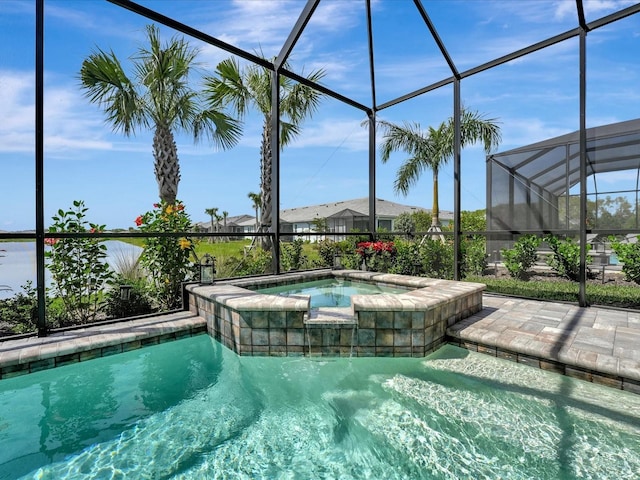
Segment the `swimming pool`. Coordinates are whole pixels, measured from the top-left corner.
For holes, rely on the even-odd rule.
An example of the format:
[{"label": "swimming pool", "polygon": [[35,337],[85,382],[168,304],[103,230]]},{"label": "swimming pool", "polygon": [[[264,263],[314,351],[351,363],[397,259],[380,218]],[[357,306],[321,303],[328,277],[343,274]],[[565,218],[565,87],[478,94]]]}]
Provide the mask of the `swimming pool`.
[{"label": "swimming pool", "polygon": [[339,278],[328,278],[330,279],[317,280],[294,284],[282,285],[274,287],[256,289],[259,293],[274,294],[284,296],[290,296],[302,294],[310,295],[310,304],[311,308],[327,307],[349,307],[351,304],[351,296],[356,294],[365,295],[371,295],[383,293],[403,293],[409,290],[406,288],[389,286],[346,280]]},{"label": "swimming pool", "polygon": [[565,478],[632,479],[640,469],[640,396],[611,389],[447,345],[425,358],[343,358],[323,359],[237,356],[207,335],[200,336],[0,381],[0,479],[28,478],[63,479],[132,478],[204,479],[227,478],[257,479],[461,479],[561,479]]}]

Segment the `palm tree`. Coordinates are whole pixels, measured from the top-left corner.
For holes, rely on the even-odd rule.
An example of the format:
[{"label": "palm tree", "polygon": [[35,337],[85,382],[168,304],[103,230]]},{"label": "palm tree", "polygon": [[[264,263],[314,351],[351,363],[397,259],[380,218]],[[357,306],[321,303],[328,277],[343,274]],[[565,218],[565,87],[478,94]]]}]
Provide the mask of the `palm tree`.
[{"label": "palm tree", "polygon": [[[242,69],[236,59],[230,58],[219,63],[216,68],[216,76],[205,77],[205,91],[212,106],[222,105],[230,108],[238,118],[243,119],[252,107],[264,116],[260,155],[261,153],[261,175],[260,184],[261,206],[261,217],[257,230],[271,226],[272,219],[271,172],[272,159],[271,142],[271,109],[272,105],[271,84],[271,71],[262,67],[251,64]],[[315,112],[323,94],[307,86],[297,83],[286,77],[280,75],[280,111],[281,117],[280,148],[289,143],[300,133],[300,125],[305,118],[309,117]],[[324,71],[318,70],[309,74],[306,78],[316,84],[324,77]],[[265,236],[262,240],[262,246],[266,251],[271,248],[270,238]],[[289,68],[285,63],[284,68]]]},{"label": "palm tree", "polygon": [[[227,220],[229,215],[228,211],[224,211],[222,212],[223,218],[223,232],[227,233]],[[229,237],[224,237],[224,240],[227,241],[229,240]]]},{"label": "palm tree", "polygon": [[175,204],[180,176],[180,171],[176,144],[174,138],[174,131],[183,131],[193,135],[196,142],[205,136],[218,147],[227,149],[235,145],[241,136],[241,127],[238,122],[215,108],[206,109],[197,92],[189,86],[189,74],[198,66],[195,62],[198,50],[190,47],[184,39],[175,37],[165,44],[161,44],[158,27],[150,24],[147,29],[149,47],[140,47],[136,55],[132,57],[133,77],[129,79],[116,55],[99,49],[83,61],[80,73],[81,86],[90,102],[98,105],[104,109],[107,122],[111,124],[114,131],[122,133],[126,136],[134,135],[137,128],[154,130],[153,146],[154,168],[160,199],[169,204]]},{"label": "palm tree", "polygon": [[214,214],[216,222],[216,227],[215,229],[216,233],[220,231],[220,221],[222,218],[222,216],[217,213],[218,208],[217,210],[216,208],[216,213]]},{"label": "palm tree", "polygon": [[[217,215],[218,208],[208,208],[206,209],[205,210],[205,214],[210,216],[210,230],[212,234],[214,231],[214,219]],[[209,243],[212,243],[213,237],[209,237]]]},{"label": "palm tree", "polygon": [[249,193],[248,194],[248,198],[252,201],[254,209],[255,209],[255,218],[256,222],[255,227],[257,232],[259,224],[259,210],[261,207],[261,195],[257,193],[251,192]]},{"label": "palm tree", "polygon": [[[403,151],[409,155],[397,172],[393,190],[406,196],[411,186],[416,184],[420,176],[425,169],[431,169],[433,176],[433,193],[432,224],[430,230],[440,231],[438,193],[438,177],[439,169],[447,163],[454,155],[454,121],[453,116],[436,129],[430,127],[424,132],[418,123],[405,123],[400,126],[384,121],[377,122],[383,129],[384,134],[381,149],[381,160],[384,164],[389,160],[391,153],[395,151]],[[461,148],[479,142],[483,142],[485,153],[489,154],[501,141],[500,128],[497,124],[495,119],[486,119],[478,113],[462,109],[461,114],[460,130],[461,134]]]}]

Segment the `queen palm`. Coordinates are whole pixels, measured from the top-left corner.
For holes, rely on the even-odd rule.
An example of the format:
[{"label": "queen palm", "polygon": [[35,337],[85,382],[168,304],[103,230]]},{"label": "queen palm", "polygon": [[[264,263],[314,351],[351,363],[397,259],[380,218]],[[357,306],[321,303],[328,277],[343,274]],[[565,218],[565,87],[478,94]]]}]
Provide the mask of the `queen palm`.
[{"label": "queen palm", "polygon": [[[430,230],[439,231],[440,224],[438,194],[438,176],[440,168],[446,164],[454,155],[454,119],[450,118],[446,122],[442,122],[438,128],[429,127],[425,132],[418,123],[405,123],[401,126],[385,121],[377,121],[378,125],[383,128],[383,140],[381,146],[381,160],[384,164],[389,160],[391,153],[395,151],[403,151],[409,155],[397,172],[393,190],[406,196],[410,188],[416,184],[420,176],[425,169],[431,169],[433,176],[433,191],[432,224]],[[495,119],[485,119],[480,113],[462,109],[461,114],[460,130],[461,136],[461,148],[482,141],[485,153],[489,154],[501,141],[500,128],[497,124]]]},{"label": "queen palm", "polygon": [[97,104],[104,109],[107,122],[111,124],[114,130],[127,136],[134,135],[137,128],[154,130],[153,146],[154,170],[161,200],[169,204],[174,204],[177,196],[180,173],[177,149],[173,132],[182,131],[193,135],[196,142],[205,136],[218,147],[229,148],[236,144],[241,134],[240,124],[219,110],[205,108],[197,91],[192,88],[189,82],[189,74],[197,67],[196,58],[199,50],[190,47],[184,39],[175,37],[165,44],[161,44],[158,28],[152,24],[146,27],[149,47],[140,47],[132,58],[133,76],[128,77],[114,52],[106,52],[99,49],[84,60],[80,72],[81,86],[90,102]]},{"label": "queen palm", "polygon": [[[205,209],[205,214],[210,216],[210,232],[213,233],[214,231],[214,217],[217,217],[217,214],[218,208],[212,207],[213,208],[209,208]],[[213,239],[213,237],[209,237],[209,243],[212,243]]]},{"label": "queen palm", "polygon": [[[263,115],[263,124],[261,145],[260,184],[261,216],[257,231],[272,225],[271,169],[272,161],[271,138],[271,111],[272,105],[271,82],[271,72],[263,67],[252,64],[241,69],[239,63],[232,57],[219,63],[216,68],[215,75],[205,78],[205,91],[212,106],[223,105],[229,107],[238,118],[243,119],[252,107]],[[289,143],[299,134],[302,121],[314,113],[323,95],[318,91],[293,81],[286,77],[280,75],[280,111],[281,117],[280,128],[280,148]],[[315,83],[319,82],[325,74],[321,69],[309,74],[306,78]],[[262,247],[267,250],[271,248],[270,237],[262,237]]]},{"label": "queen palm", "polygon": [[252,204],[255,210],[255,218],[256,222],[255,226],[257,232],[258,229],[259,223],[259,211],[261,204],[261,197],[259,193],[251,192],[248,193],[248,197],[252,202]]},{"label": "queen palm", "polygon": [[[229,213],[228,211],[224,211],[222,212],[223,226],[223,232],[226,233],[227,233],[227,218],[228,220]],[[228,241],[228,237],[224,237],[224,241]]]}]

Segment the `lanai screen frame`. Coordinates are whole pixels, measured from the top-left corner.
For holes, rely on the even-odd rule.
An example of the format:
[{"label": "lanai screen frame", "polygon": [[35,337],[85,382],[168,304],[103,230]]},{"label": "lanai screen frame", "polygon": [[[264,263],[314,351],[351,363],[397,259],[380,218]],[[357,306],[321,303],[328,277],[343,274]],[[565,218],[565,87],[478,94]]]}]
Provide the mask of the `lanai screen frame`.
[{"label": "lanai screen frame", "polygon": [[[578,231],[571,228],[569,214],[570,190],[580,182],[579,148],[580,130],[525,146],[487,156],[486,178],[487,208],[487,230],[496,233],[488,237],[488,251],[497,251],[509,245],[520,234],[546,232],[565,235],[576,235]],[[603,193],[634,193],[636,214],[635,228],[620,230],[596,224],[593,228],[587,228],[587,234],[613,234],[640,233],[638,221],[640,172],[640,118],[631,120],[589,128],[585,132],[587,137],[586,160],[587,177],[609,172],[635,170],[635,190],[609,191]],[[498,185],[507,191],[507,203],[500,203],[506,195],[493,192]],[[565,198],[565,218],[559,217],[561,196]],[[515,201],[516,194],[524,189],[526,202]],[[594,192],[587,194],[598,196],[597,180],[594,176]],[[501,176],[509,176],[506,183],[496,179]]]},{"label": "lanai screen frame", "polygon": [[[454,175],[454,252],[455,258],[454,279],[459,280],[462,262],[460,245],[461,237],[460,215],[461,197],[460,173],[461,169],[460,138],[461,83],[464,79],[574,37],[579,37],[580,77],[579,95],[580,99],[580,223],[579,232],[581,243],[580,257],[581,261],[580,276],[579,305],[587,306],[585,286],[586,282],[586,140],[586,38],[589,31],[605,26],[640,12],[640,4],[631,6],[589,23],[584,18],[583,0],[575,0],[578,27],[462,72],[457,69],[428,14],[421,0],[413,0],[419,14],[430,32],[451,72],[451,76],[379,105],[376,99],[371,11],[371,0],[365,0],[367,20],[368,51],[371,86],[371,106],[364,105],[283,68],[285,62],[321,0],[308,0],[276,59],[273,63],[143,6],[128,0],[105,0],[109,2],[266,68],[272,72],[272,145],[273,159],[271,175],[272,179],[272,220],[276,227],[272,229],[274,272],[279,273],[280,254],[279,243],[281,235],[279,206],[280,202],[279,105],[278,78],[282,75],[299,82],[366,113],[368,118],[369,130],[369,234],[375,233],[376,126],[376,113],[392,106],[448,85],[453,85],[454,149],[453,163]],[[19,236],[36,239],[37,334],[44,337],[47,333],[45,314],[44,185],[44,0],[35,0],[36,21],[35,26],[35,199],[36,227],[34,236]],[[105,234],[100,237],[146,236],[139,234]],[[16,234],[0,234],[0,238],[16,238]],[[83,236],[83,234],[63,234],[62,237]],[[478,232],[486,235],[490,232]]]}]

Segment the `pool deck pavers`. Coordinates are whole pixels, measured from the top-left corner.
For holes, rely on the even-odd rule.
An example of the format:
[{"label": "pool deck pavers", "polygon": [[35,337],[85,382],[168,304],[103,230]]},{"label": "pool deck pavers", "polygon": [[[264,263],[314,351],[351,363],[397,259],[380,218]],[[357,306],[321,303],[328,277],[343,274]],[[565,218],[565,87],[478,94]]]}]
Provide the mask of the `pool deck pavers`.
[{"label": "pool deck pavers", "polygon": [[595,307],[582,308],[571,304],[521,299],[485,294],[483,298],[483,310],[456,323],[447,330],[449,340],[466,348],[555,371],[597,383],[640,393],[640,312],[636,311]]},{"label": "pool deck pavers", "polygon": [[[594,307],[583,308],[570,304],[522,299],[485,294],[483,298],[483,310],[456,323],[447,330],[447,340],[466,348],[610,386],[640,393],[640,312]],[[116,353],[206,332],[205,319],[186,311],[165,315],[59,332],[47,337],[33,337],[0,341],[0,370],[2,379],[44,369]]]}]

